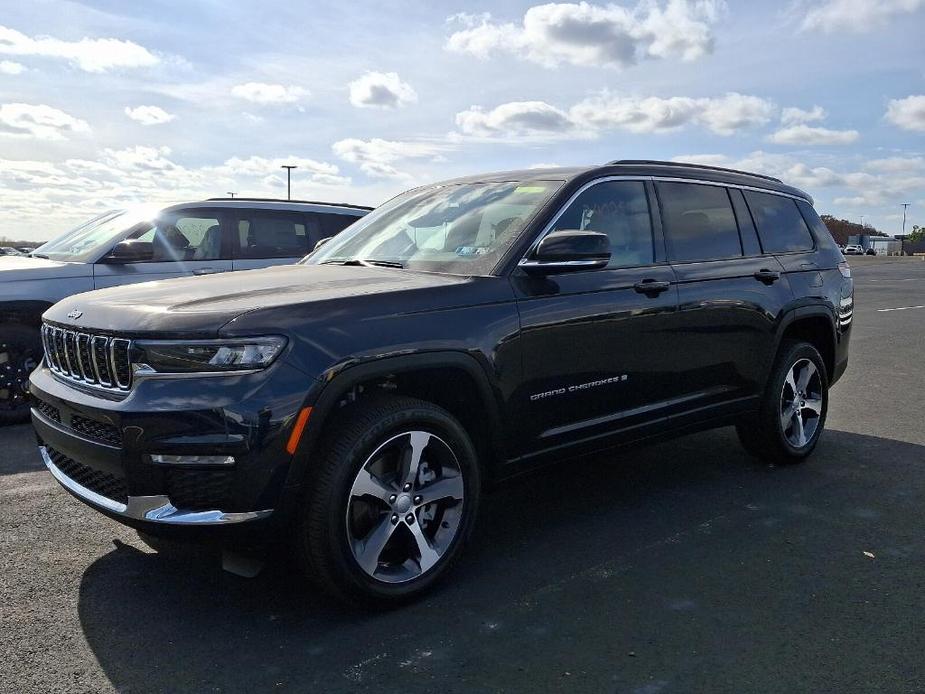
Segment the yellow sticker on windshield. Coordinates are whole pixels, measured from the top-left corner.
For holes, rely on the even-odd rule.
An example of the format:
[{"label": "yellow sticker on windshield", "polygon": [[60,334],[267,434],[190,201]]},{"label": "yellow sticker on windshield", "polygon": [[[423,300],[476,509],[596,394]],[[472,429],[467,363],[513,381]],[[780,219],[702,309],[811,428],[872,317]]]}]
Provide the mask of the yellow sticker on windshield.
[{"label": "yellow sticker on windshield", "polygon": [[519,186],[513,191],[516,193],[541,193],[545,192],[546,188],[542,186]]}]

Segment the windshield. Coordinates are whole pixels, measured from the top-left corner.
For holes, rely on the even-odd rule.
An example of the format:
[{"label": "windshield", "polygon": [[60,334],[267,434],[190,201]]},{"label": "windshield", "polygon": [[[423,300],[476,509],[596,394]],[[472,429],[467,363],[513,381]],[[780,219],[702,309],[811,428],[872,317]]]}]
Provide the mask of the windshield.
[{"label": "windshield", "polygon": [[85,262],[92,259],[102,250],[109,250],[120,237],[131,228],[143,221],[153,217],[157,208],[147,210],[140,209],[132,210],[110,210],[88,220],[35,249],[32,255],[62,261]]},{"label": "windshield", "polygon": [[377,209],[332,239],[302,262],[309,264],[335,263],[383,265],[454,274],[487,275],[538,210],[561,185],[562,181],[529,181],[531,182],[474,183],[431,187],[409,191]]}]

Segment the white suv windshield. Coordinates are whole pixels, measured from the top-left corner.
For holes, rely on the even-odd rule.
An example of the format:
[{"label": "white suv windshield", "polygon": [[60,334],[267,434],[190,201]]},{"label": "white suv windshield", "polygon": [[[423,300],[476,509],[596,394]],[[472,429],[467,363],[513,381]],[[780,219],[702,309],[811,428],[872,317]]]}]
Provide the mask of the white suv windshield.
[{"label": "white suv windshield", "polygon": [[495,183],[473,183],[430,187],[409,191],[377,209],[335,237],[303,262],[310,264],[378,264],[454,274],[475,275],[488,274],[506,250],[549,197],[562,185],[561,181],[499,182]]},{"label": "white suv windshield", "polygon": [[117,240],[121,239],[129,229],[155,216],[158,208],[112,210],[101,214],[77,226],[35,249],[32,255],[61,261],[84,262],[93,259],[102,250],[109,250]]}]

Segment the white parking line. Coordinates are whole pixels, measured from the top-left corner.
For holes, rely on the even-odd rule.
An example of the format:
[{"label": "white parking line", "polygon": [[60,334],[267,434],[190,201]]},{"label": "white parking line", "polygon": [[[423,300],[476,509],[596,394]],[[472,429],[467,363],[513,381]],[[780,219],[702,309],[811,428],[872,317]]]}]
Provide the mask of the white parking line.
[{"label": "white parking line", "polygon": [[909,306],[892,308],[878,309],[877,312],[885,312],[900,311],[918,309],[925,309],[925,305],[918,305],[914,306]]}]

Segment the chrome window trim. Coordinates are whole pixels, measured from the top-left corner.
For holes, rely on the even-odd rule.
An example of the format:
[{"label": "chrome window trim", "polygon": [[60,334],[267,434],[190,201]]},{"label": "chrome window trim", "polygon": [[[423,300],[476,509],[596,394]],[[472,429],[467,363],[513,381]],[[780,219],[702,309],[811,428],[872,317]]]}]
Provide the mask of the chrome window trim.
[{"label": "chrome window trim", "polygon": [[[602,183],[613,181],[637,181],[687,183],[707,185],[751,191],[775,195],[809,203],[804,197],[792,194],[760,187],[703,179],[672,176],[644,175],[610,175],[593,179],[582,185],[558,210],[533,241],[518,263],[519,267],[531,262],[530,258],[543,238],[548,235],[558,220],[578,197],[589,188]],[[762,256],[748,256],[752,257],[762,257],[766,255],[782,255],[762,253]],[[669,260],[664,263],[653,262],[652,264],[666,264]]]}]

